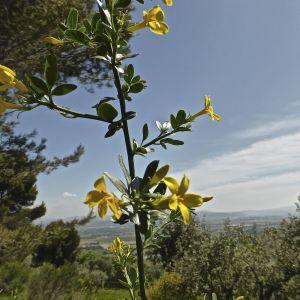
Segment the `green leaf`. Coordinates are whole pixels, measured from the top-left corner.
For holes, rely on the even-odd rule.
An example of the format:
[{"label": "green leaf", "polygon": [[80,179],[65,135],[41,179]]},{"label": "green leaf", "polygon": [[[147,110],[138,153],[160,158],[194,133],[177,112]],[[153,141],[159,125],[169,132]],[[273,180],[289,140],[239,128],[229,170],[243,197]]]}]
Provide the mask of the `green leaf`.
[{"label": "green leaf", "polygon": [[130,185],[131,181],[130,173],[129,172],[124,162],[124,160],[122,156],[123,155],[119,155],[119,164],[123,172],[125,178],[128,185]]},{"label": "green leaf", "polygon": [[143,141],[144,141],[148,138],[149,134],[149,129],[147,124],[148,123],[144,124],[143,129]]},{"label": "green leaf", "polygon": [[119,179],[108,173],[109,172],[104,172],[104,174],[118,190],[123,194],[127,194],[127,188],[125,184]]},{"label": "green leaf", "polygon": [[115,7],[120,8],[124,8],[128,7],[131,3],[131,0],[118,0],[116,4],[115,3]]},{"label": "green leaf", "polygon": [[186,112],[183,110],[179,110],[176,117],[176,122],[177,120],[178,125],[183,125],[181,124],[185,123],[186,119]]},{"label": "green leaf", "polygon": [[97,112],[98,116],[106,121],[111,122],[118,116],[118,111],[110,104],[106,102],[101,104],[100,104],[97,109]]},{"label": "green leaf", "polygon": [[60,96],[68,94],[75,90],[77,87],[76,85],[72,84],[63,84],[58,86],[52,91],[52,95],[56,96]]},{"label": "green leaf", "polygon": [[129,93],[137,93],[141,92],[144,88],[144,84],[140,82],[139,82],[137,83],[136,83],[130,86]]},{"label": "green leaf", "polygon": [[128,289],[131,289],[131,285],[126,282],[119,279],[118,278],[119,283],[123,286]]},{"label": "green leaf", "polygon": [[106,138],[108,138],[114,135],[118,130],[118,128],[111,128],[106,132],[105,137]]},{"label": "green leaf", "polygon": [[182,141],[169,138],[164,138],[166,139],[162,139],[161,142],[162,143],[164,143],[179,146],[177,145],[182,145],[185,143]]},{"label": "green leaf", "polygon": [[33,76],[30,76],[28,77],[30,81],[30,85],[34,91],[35,91],[39,94],[47,95],[49,93],[47,84],[41,79],[37,77]]},{"label": "green leaf", "polygon": [[95,30],[98,22],[101,18],[100,13],[99,14],[98,12],[94,14],[92,18],[91,25],[93,30]]},{"label": "green leaf", "polygon": [[52,88],[56,81],[58,76],[57,61],[56,55],[50,54],[46,57],[46,60],[44,70],[44,76],[47,82],[49,88]]},{"label": "green leaf", "polygon": [[172,114],[171,114],[170,118],[170,122],[173,129],[176,129],[178,126],[176,117]]},{"label": "green leaf", "polygon": [[85,19],[83,22],[84,25],[87,33],[90,33],[92,29],[92,27],[89,21],[90,20]]},{"label": "green leaf", "polygon": [[151,179],[154,175],[157,170],[159,164],[159,160],[154,160],[148,165],[146,169],[141,183],[140,186],[141,189],[146,186]]},{"label": "green leaf", "polygon": [[69,29],[65,31],[66,38],[67,37],[72,41],[81,44],[88,45],[89,41],[89,37],[84,33],[78,30]]},{"label": "green leaf", "polygon": [[132,77],[131,83],[136,83],[140,81],[141,81],[141,77],[142,76],[139,75],[135,76],[133,79]]},{"label": "green leaf", "polygon": [[75,29],[77,28],[78,20],[78,10],[74,8],[71,8],[68,15],[67,19],[66,24],[69,29]]},{"label": "green leaf", "polygon": [[134,66],[131,64],[130,63],[127,67],[126,72],[127,77],[128,75],[129,82],[131,81],[134,75]]}]

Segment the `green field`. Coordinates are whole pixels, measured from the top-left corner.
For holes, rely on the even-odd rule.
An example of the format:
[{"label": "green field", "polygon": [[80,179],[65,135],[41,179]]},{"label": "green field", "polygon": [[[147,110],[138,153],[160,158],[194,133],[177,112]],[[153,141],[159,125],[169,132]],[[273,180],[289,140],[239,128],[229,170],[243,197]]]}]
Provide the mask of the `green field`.
[{"label": "green field", "polygon": [[[91,299],[88,295],[85,299],[88,300],[123,300],[124,298],[129,296],[128,292],[125,290],[109,289],[105,289],[98,292],[96,297],[92,297]],[[19,300],[26,300],[26,297],[21,295],[15,297],[11,296],[0,296],[0,300],[10,300],[14,299]],[[84,299],[80,297],[79,299]]]}]

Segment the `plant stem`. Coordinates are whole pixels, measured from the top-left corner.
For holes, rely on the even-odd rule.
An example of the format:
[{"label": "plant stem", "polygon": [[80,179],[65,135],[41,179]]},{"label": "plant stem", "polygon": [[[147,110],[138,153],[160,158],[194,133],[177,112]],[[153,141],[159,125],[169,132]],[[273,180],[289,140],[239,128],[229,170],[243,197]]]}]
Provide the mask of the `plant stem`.
[{"label": "plant stem", "polygon": [[107,122],[107,121],[101,118],[96,115],[86,114],[74,111],[60,106],[53,102],[52,98],[50,96],[51,102],[42,101],[38,101],[39,104],[45,106],[49,107],[48,108],[56,110],[62,113],[65,113],[73,116],[74,117],[84,118],[87,119],[91,119],[99,121]]},{"label": "plant stem", "polygon": [[[115,81],[115,85],[117,89],[121,112],[123,121],[122,126],[126,147],[127,154],[128,158],[128,162],[131,179],[134,179],[135,175],[134,156],[131,143],[128,125],[128,123],[125,117],[126,115],[126,102],[122,88],[120,78],[118,71],[114,65],[113,68],[114,77]],[[136,249],[137,251],[137,261],[139,278],[140,294],[142,300],[147,300],[145,290],[145,279],[144,266],[143,247],[143,243],[140,231],[138,225],[135,224]]]},{"label": "plant stem", "polygon": [[154,144],[162,139],[163,139],[177,132],[176,130],[172,130],[172,131],[165,134],[160,135],[156,138],[155,138],[149,142],[145,144],[142,144],[141,146],[146,148],[147,147],[148,147]]}]

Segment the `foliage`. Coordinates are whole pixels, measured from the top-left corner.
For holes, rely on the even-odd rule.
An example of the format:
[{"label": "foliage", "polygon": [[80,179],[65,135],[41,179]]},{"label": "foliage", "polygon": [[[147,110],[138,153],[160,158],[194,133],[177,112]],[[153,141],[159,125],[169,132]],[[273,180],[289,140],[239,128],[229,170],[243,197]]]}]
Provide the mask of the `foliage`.
[{"label": "foliage", "polygon": [[52,222],[44,229],[40,242],[37,244],[33,254],[32,261],[34,265],[40,265],[46,262],[50,263],[56,266],[60,266],[68,262],[73,262],[75,261],[80,239],[74,223],[70,222],[64,222],[62,220],[58,221]]},{"label": "foliage", "polygon": [[0,266],[0,291],[3,293],[9,294],[14,292],[16,291],[20,292],[24,289],[24,285],[28,282],[30,271],[30,270],[29,266],[22,262],[11,261],[13,262],[2,263]]},{"label": "foliage", "polygon": [[40,242],[42,234],[42,229],[38,226],[32,225],[28,225],[12,230],[0,224],[0,265],[6,262],[17,261],[21,262],[25,260],[29,256],[32,254],[36,246],[36,244]]},{"label": "foliage", "polygon": [[74,153],[63,158],[54,157],[52,160],[47,159],[43,154],[46,148],[46,140],[42,139],[39,143],[35,141],[37,133],[34,131],[28,134],[15,134],[16,123],[0,121],[0,125],[1,129],[0,134],[0,223],[9,228],[16,228],[28,224],[44,215],[46,211],[45,205],[42,204],[36,207],[32,208],[38,193],[36,185],[37,176],[42,173],[48,174],[60,166],[67,166],[72,163],[77,163],[83,152],[83,147],[79,146]]},{"label": "foliage", "polygon": [[180,274],[173,272],[164,272],[158,280],[154,282],[152,286],[147,290],[147,295],[149,299],[150,300],[158,300],[177,299],[179,300],[184,298],[182,298],[184,294],[182,290],[184,281],[181,276]]},{"label": "foliage", "polygon": [[70,264],[66,264],[58,268],[50,264],[45,264],[36,270],[31,277],[28,285],[28,289],[29,299],[43,300],[46,299],[52,300],[61,299],[72,299],[72,295],[76,290],[75,286],[78,279],[78,274],[77,270],[74,266]]},{"label": "foliage", "polygon": [[[58,35],[60,32],[56,22],[65,20],[68,14],[70,7],[74,7],[78,9],[83,17],[88,17],[92,12],[95,0],[79,1],[81,0],[52,0],[48,1],[36,0],[9,0],[0,2],[0,63],[14,68],[23,78],[25,73],[40,73],[39,62],[45,58],[49,48],[43,41],[44,38],[51,35]],[[81,83],[91,87],[91,84],[96,84],[100,86],[110,77],[107,67],[99,60],[93,58],[95,51],[83,47],[79,48],[75,48],[69,45],[64,45],[55,49],[50,50],[61,57],[59,65],[61,80],[66,80],[67,77],[76,77]]]},{"label": "foliage", "polygon": [[[21,81],[15,71],[0,64],[0,91],[15,91],[18,104],[0,98],[0,114],[10,109],[27,111],[43,106],[59,113],[64,117],[73,119],[80,118],[102,122],[108,127],[104,138],[110,138],[122,130],[127,153],[128,167],[124,162],[123,157],[119,155],[119,161],[126,183],[107,172],[94,182],[94,189],[87,194],[85,203],[91,208],[97,207],[98,214],[103,219],[111,209],[114,222],[122,225],[131,221],[135,229],[136,242],[134,247],[127,245],[117,237],[109,249],[114,255],[114,261],[124,277],[119,282],[129,290],[131,299],[136,300],[139,294],[142,300],[146,300],[145,287],[144,250],[154,247],[161,230],[168,224],[179,220],[189,224],[194,210],[213,198],[189,192],[190,180],[186,175],[180,181],[168,175],[170,165],[159,166],[159,161],[155,160],[149,163],[143,175],[137,176],[135,170],[135,160],[137,156],[147,156],[157,145],[165,149],[170,146],[182,146],[184,142],[172,137],[179,132],[191,132],[192,122],[206,114],[213,120],[220,121],[220,116],[215,113],[209,96],[204,96],[204,107],[191,115],[182,109],[168,117],[169,121],[162,124],[157,122],[159,131],[151,139],[148,125],[144,124],[141,131],[142,139],[130,139],[129,121],[136,117],[136,112],[126,108],[136,95],[143,92],[147,85],[146,81],[136,71],[133,64],[124,65],[126,60],[136,55],[125,55],[130,37],[138,30],[149,28],[154,34],[163,35],[169,31],[162,8],[158,5],[144,12],[141,22],[132,25],[130,15],[132,0],[106,0],[104,4],[101,0],[97,0],[98,12],[86,17],[84,13],[75,8],[71,8],[65,22],[60,24],[60,36],[48,36],[45,41],[53,45],[53,51],[45,57],[43,76],[33,70]],[[71,83],[62,83],[59,79],[59,60],[54,52],[62,46],[69,46],[97,54],[94,58],[106,64],[113,74],[115,95],[109,95],[94,104],[94,114],[78,112],[57,104],[56,98],[73,92],[77,86]],[[46,254],[46,261],[52,251],[46,240],[40,245],[39,256]],[[106,183],[107,178],[118,191],[120,196],[108,191]],[[164,0],[165,5],[172,6],[173,0]],[[118,110],[113,103],[116,99],[120,105]],[[56,266],[64,262],[56,262],[50,259]],[[138,0],[139,4],[144,4],[144,0]]]},{"label": "foliage", "polygon": [[[218,233],[209,232],[204,226],[196,222],[191,224],[186,228],[182,228],[180,236],[177,240],[173,256],[161,256],[167,250],[152,251],[150,257],[156,262],[162,262],[172,271],[181,275],[184,281],[184,296],[188,299],[195,299],[200,295],[210,295],[214,292],[218,299],[232,299],[237,296],[244,295],[251,298],[268,300],[275,299],[297,299],[299,295],[299,273],[300,269],[299,242],[299,215],[283,221],[278,228],[267,228],[260,234],[253,234],[240,227],[232,226],[229,222],[225,222],[223,231]],[[171,226],[165,230],[165,238],[161,237],[158,244],[163,248],[169,247],[169,237],[179,230]],[[165,263],[161,260],[166,258]]]}]

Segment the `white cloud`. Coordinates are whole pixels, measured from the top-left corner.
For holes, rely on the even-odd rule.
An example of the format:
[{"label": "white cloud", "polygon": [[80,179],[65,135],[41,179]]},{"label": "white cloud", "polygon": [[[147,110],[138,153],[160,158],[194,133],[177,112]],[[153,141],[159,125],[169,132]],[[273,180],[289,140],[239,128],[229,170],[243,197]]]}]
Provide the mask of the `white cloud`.
[{"label": "white cloud", "polygon": [[266,122],[262,125],[249,129],[239,132],[236,135],[237,137],[245,139],[251,138],[255,138],[271,136],[271,135],[280,133],[284,133],[291,130],[300,128],[300,116],[289,116],[291,117],[276,122],[272,121]]},{"label": "white cloud", "polygon": [[[217,210],[227,210],[260,209],[290,205],[295,202],[300,191],[300,131],[295,133],[267,139],[255,142],[243,149],[203,160],[187,171],[184,172],[191,177],[193,190],[202,194],[213,194],[216,200],[206,206],[207,208]],[[183,174],[175,174],[179,177]]]},{"label": "white cloud", "polygon": [[64,192],[63,195],[64,198],[75,198],[77,195],[73,193],[68,192]]},{"label": "white cloud", "polygon": [[47,211],[46,218],[49,217],[58,219],[61,218],[66,218],[82,216],[87,215],[89,211],[89,208],[81,201],[74,200],[71,204],[70,201],[60,201],[54,204],[51,204],[47,205]]}]

